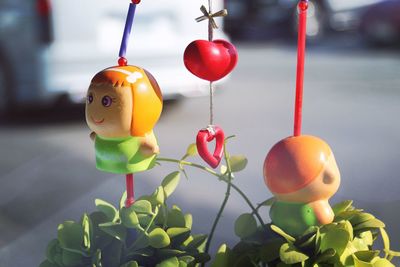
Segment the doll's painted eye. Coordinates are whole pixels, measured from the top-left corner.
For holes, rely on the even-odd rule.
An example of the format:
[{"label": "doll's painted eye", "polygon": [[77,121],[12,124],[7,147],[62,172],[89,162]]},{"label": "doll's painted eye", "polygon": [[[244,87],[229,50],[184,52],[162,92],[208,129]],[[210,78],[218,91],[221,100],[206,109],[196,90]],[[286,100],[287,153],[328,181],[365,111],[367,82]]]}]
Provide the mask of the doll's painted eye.
[{"label": "doll's painted eye", "polygon": [[102,99],[102,105],[106,107],[110,107],[112,103],[113,102],[111,97],[109,96],[104,96]]},{"label": "doll's painted eye", "polygon": [[87,103],[90,104],[93,102],[93,95],[91,94],[90,93],[87,97]]}]

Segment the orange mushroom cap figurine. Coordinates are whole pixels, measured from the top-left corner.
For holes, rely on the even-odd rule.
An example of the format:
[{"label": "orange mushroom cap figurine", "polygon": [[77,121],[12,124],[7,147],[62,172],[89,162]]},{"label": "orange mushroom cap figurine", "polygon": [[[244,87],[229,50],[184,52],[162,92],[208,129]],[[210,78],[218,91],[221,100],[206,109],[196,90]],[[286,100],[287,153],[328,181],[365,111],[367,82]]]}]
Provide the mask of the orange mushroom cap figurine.
[{"label": "orange mushroom cap figurine", "polygon": [[276,202],[271,206],[270,215],[273,223],[288,233],[297,236],[303,233],[308,227],[313,226],[327,224],[333,221],[334,214],[328,202],[329,198],[335,194],[339,187],[340,183],[340,175],[335,158],[328,144],[315,136],[301,135],[286,138],[277,143],[270,151],[267,156],[264,163],[264,178],[266,184],[276,198]]},{"label": "orange mushroom cap figurine", "polygon": [[156,139],[152,130],[159,118],[162,110],[163,102],[160,88],[152,75],[142,68],[134,66],[115,66],[101,71],[95,75],[88,90],[86,108],[86,120],[89,127],[93,132],[91,136],[95,139],[96,167],[101,170],[113,173],[126,174],[147,170],[154,166],[156,154],[160,151]]}]

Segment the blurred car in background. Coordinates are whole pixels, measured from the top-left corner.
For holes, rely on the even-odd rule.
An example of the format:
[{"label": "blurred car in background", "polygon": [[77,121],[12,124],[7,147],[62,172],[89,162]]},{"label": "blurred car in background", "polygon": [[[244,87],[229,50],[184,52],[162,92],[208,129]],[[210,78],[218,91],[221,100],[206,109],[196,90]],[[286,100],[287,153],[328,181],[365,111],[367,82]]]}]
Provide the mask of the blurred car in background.
[{"label": "blurred car in background", "polygon": [[[127,12],[130,1],[98,0],[67,0],[0,0],[0,110],[44,104],[53,104],[59,99],[77,102],[81,102],[85,95],[90,81],[94,74],[107,67],[117,64],[118,54]],[[195,39],[204,39],[207,35],[207,27],[202,23],[196,23],[194,18],[200,16],[199,3],[185,0],[175,0],[173,5],[166,0],[142,1],[138,7],[127,55],[130,64],[137,65],[147,69],[155,76],[161,87],[166,99],[184,95],[200,94],[206,91],[207,86],[184,68],[182,57],[185,46]],[[223,0],[213,2],[215,10],[223,8]],[[218,24],[222,26],[222,21],[218,19]]]},{"label": "blurred car in background", "polygon": [[[244,39],[249,38],[260,38],[273,37],[285,35],[295,35],[297,28],[297,8],[298,0],[249,0],[245,1],[239,0],[230,0],[226,2],[229,13],[225,25],[225,30],[234,38]],[[371,5],[384,0],[309,0],[308,18],[307,25],[307,36],[312,39],[317,39],[323,36],[328,30],[342,31],[358,29],[360,22],[360,18],[364,10]]]},{"label": "blurred car in background", "polygon": [[382,45],[386,45],[395,44],[400,42],[400,0],[388,0],[376,4],[369,7],[364,13],[361,19],[362,20],[360,29],[365,38],[373,44]]}]

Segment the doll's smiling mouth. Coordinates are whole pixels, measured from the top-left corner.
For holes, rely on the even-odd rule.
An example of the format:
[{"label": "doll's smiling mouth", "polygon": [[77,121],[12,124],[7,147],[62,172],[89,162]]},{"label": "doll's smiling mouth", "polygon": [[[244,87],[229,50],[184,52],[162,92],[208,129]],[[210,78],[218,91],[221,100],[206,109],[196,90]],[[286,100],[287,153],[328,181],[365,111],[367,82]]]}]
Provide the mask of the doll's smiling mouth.
[{"label": "doll's smiling mouth", "polygon": [[91,118],[95,124],[100,124],[104,122],[104,118],[100,120],[98,120],[94,119],[91,115]]}]

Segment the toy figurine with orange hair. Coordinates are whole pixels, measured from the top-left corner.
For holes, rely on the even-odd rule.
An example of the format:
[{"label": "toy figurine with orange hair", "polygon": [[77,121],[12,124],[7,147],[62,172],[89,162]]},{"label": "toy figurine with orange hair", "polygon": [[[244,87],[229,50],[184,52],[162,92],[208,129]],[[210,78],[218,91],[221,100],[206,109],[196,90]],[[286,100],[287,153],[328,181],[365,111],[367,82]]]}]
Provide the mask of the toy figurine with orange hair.
[{"label": "toy figurine with orange hair", "polygon": [[328,202],[329,198],[336,193],[340,184],[340,174],[333,154],[329,146],[323,141],[317,137],[305,135],[299,135],[286,138],[277,143],[270,151],[267,156],[264,165],[264,175],[267,186],[276,197],[276,201],[272,206],[270,210],[270,216],[273,223],[289,234],[296,236],[300,235],[311,226],[321,225],[331,223],[334,217],[333,211]]},{"label": "toy figurine with orange hair", "polygon": [[117,66],[100,71],[92,80],[87,94],[86,115],[87,124],[93,132],[91,136],[95,140],[96,167],[103,171],[121,174],[128,174],[147,170],[153,167],[155,162],[155,157],[159,150],[156,139],[152,130],[158,120],[162,110],[162,98],[159,86],[151,74],[143,69],[135,66]]}]

